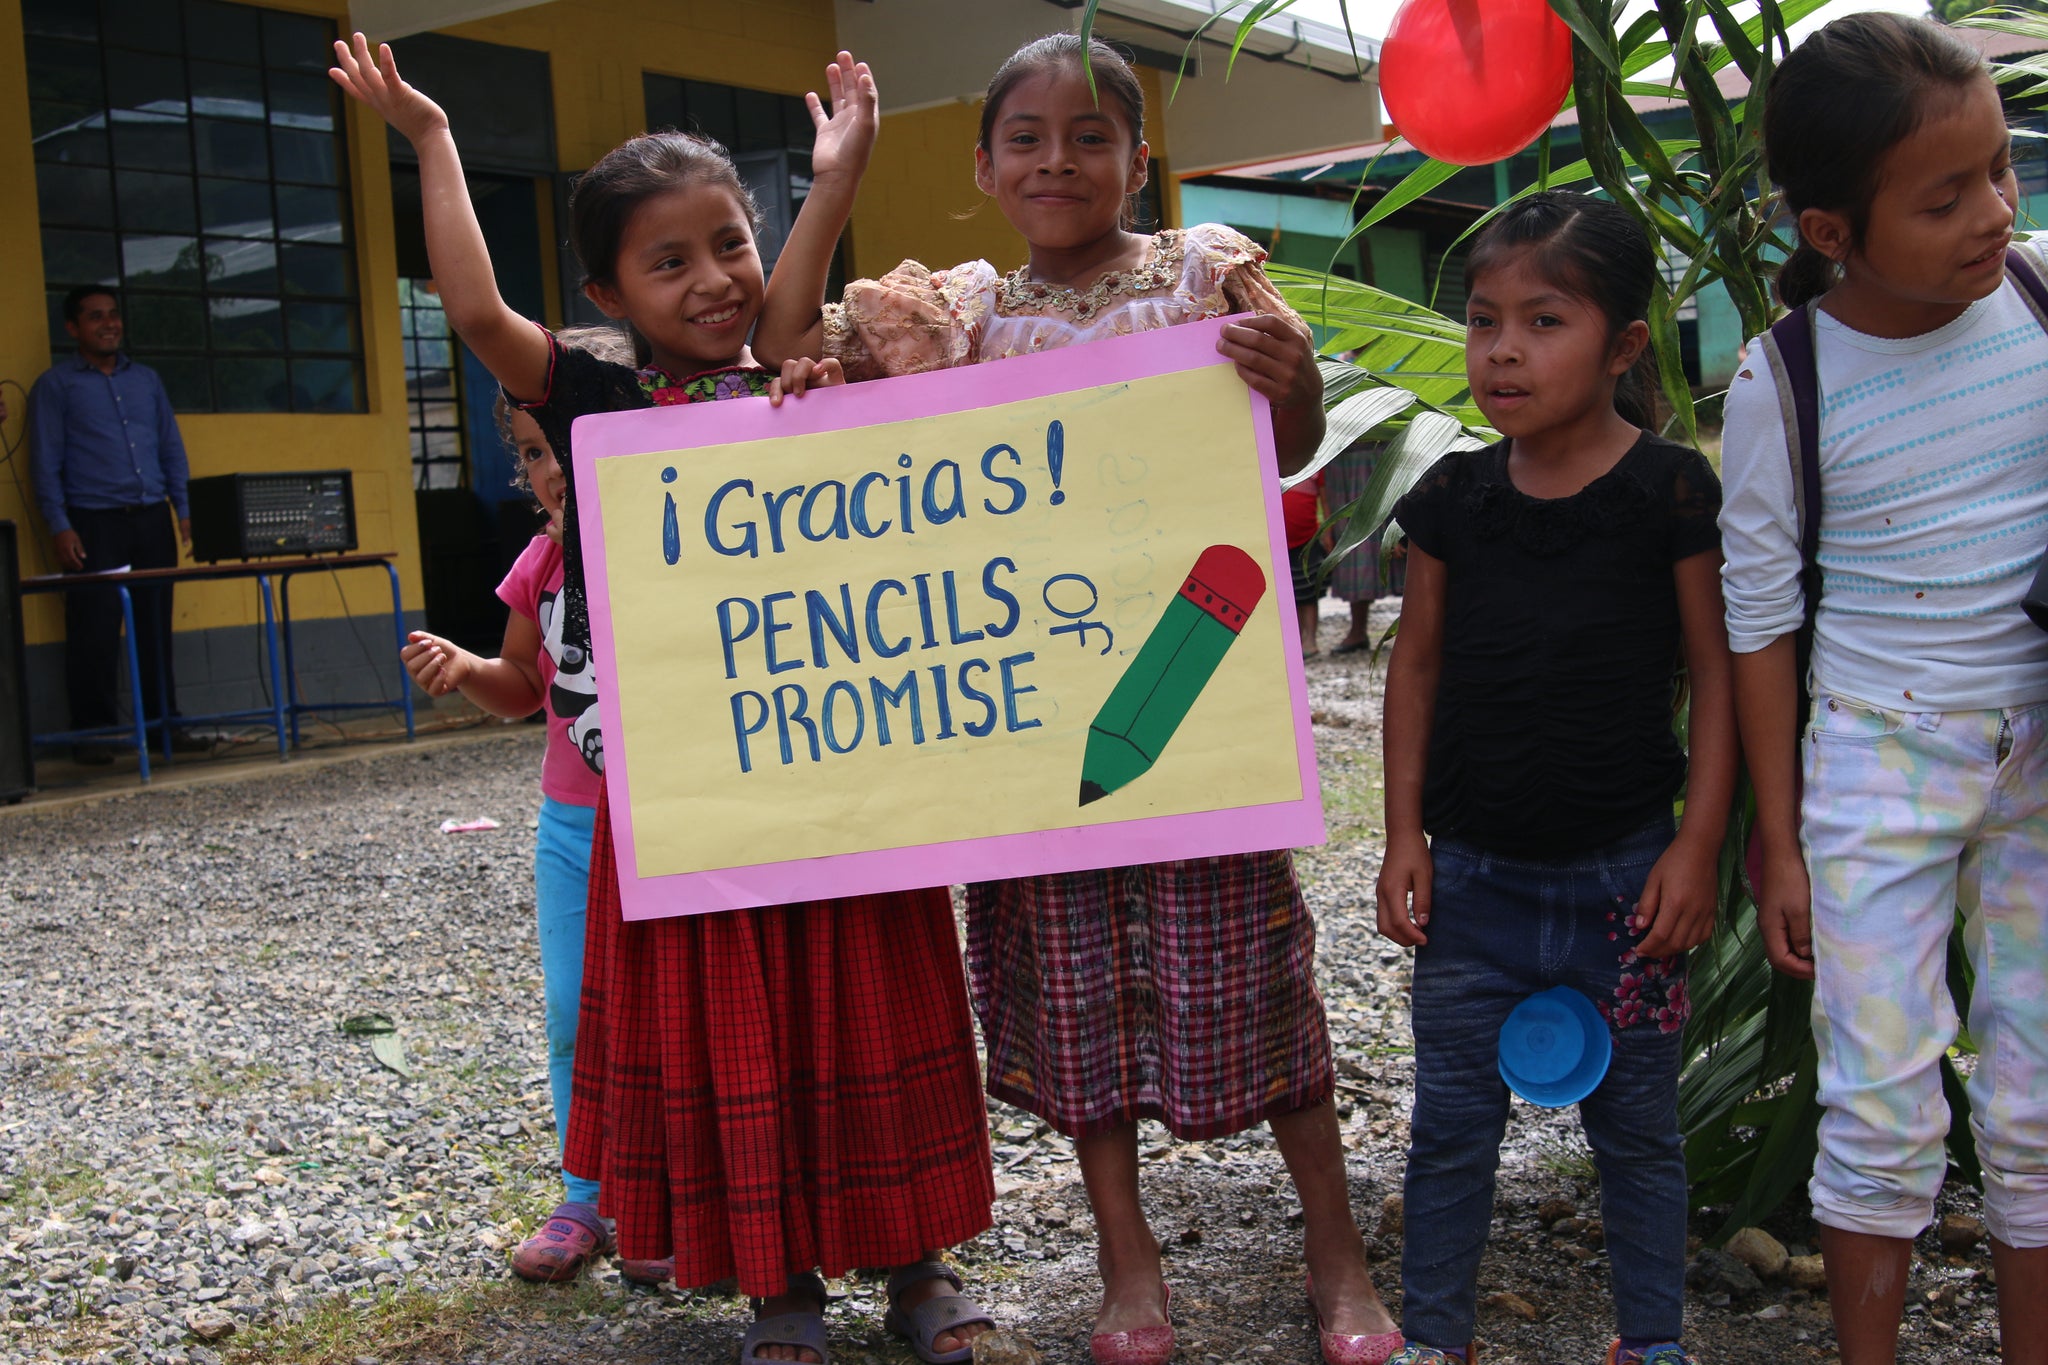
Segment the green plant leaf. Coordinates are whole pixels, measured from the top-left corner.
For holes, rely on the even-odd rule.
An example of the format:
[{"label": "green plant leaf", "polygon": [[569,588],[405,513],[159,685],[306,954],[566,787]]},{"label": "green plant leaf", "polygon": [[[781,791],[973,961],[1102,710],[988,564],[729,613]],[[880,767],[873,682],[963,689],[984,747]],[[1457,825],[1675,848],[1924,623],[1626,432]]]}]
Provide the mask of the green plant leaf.
[{"label": "green plant leaf", "polygon": [[1346,398],[1327,411],[1324,439],[1308,465],[1298,472],[1281,480],[1283,488],[1292,487],[1313,477],[1368,432],[1406,411],[1416,403],[1416,396],[1405,389],[1389,386],[1369,388]]}]

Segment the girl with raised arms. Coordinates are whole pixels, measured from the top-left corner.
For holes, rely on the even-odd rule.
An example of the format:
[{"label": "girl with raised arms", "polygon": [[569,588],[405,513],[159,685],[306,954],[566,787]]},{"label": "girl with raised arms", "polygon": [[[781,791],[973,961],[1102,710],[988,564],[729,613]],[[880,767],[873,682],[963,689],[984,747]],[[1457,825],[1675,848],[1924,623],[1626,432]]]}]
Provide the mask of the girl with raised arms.
[{"label": "girl with raised arms", "polygon": [[[937,1253],[990,1227],[993,1183],[966,990],[949,898],[941,889],[624,923],[621,916],[607,800],[601,795],[595,825],[580,1024],[565,1167],[601,1181],[600,1210],[616,1221],[619,1254],[638,1260],[672,1256],[677,1283],[688,1287],[736,1277],[758,1314],[740,1346],[741,1361],[826,1361],[824,1274],[893,1264],[887,1321],[926,1361],[966,1361],[991,1320],[960,1293],[959,1277]],[[388,46],[372,54],[361,34],[335,48],[334,80],[406,136],[419,157],[430,260],[451,324],[558,452],[565,476],[563,621],[569,644],[589,649],[570,438],[579,414],[767,394],[772,377],[753,365],[746,343],[765,296],[751,197],[719,145],[674,131],[633,137],[584,173],[571,197],[571,235],[595,305],[632,326],[640,366],[608,362],[563,345],[501,300],[444,111],[400,78]],[[820,148],[829,161],[849,124],[873,125],[875,90],[864,69],[841,53],[831,114],[818,110]]]},{"label": "girl with raised arms", "polygon": [[[1930,1223],[1947,1164],[1941,1058],[1958,1036],[1947,948],[1958,909],[1975,980],[1967,1026],[1978,1052],[1967,1086],[1996,1274],[2004,1362],[2048,1362],[2048,657],[2048,639],[2020,608],[2048,535],[2048,335],[2006,266],[2019,196],[2001,99],[1978,54],[1939,26],[1888,13],[1842,17],[1806,39],[1776,71],[1765,102],[1765,151],[1800,239],[1778,278],[1784,303],[1807,311],[1818,397],[1818,603],[1806,602],[1795,466],[1772,355],[1754,344],[1729,390],[1724,439],[1727,625],[1763,856],[1756,905],[1773,964],[1816,983],[1820,1145],[1810,1185],[1843,1365],[1889,1365],[1895,1358],[1915,1236]],[[1814,606],[1808,713],[1799,714],[1794,642]]]},{"label": "girl with raised arms", "polygon": [[[1103,1290],[1089,1345],[1103,1365],[1161,1365],[1175,1350],[1160,1253],[1139,1201],[1137,1120],[1156,1117],[1181,1138],[1214,1138],[1269,1120],[1302,1200],[1310,1308],[1331,1365],[1379,1365],[1401,1342],[1373,1287],[1348,1198],[1328,1027],[1312,974],[1313,928],[1285,850],[1007,881],[968,888],[969,965],[986,1043],[989,1091],[1073,1136],[1095,1219]],[[969,364],[1236,312],[1256,315],[1224,328],[1218,349],[1271,401],[1282,466],[1300,467],[1322,437],[1321,385],[1308,332],[1259,269],[1265,253],[1237,232],[1214,224],[1148,235],[1128,230],[1127,205],[1149,174],[1142,89],[1131,67],[1106,45],[1062,33],[1026,45],[999,68],[986,92],[974,162],[976,182],[1028,243],[1029,263],[1005,277],[981,260],[934,272],[913,261],[848,287],[843,301],[822,305],[831,250],[847,221],[868,148],[826,126],[813,157],[815,181],[783,253],[755,345],[795,392],[818,370],[860,380]]]}]

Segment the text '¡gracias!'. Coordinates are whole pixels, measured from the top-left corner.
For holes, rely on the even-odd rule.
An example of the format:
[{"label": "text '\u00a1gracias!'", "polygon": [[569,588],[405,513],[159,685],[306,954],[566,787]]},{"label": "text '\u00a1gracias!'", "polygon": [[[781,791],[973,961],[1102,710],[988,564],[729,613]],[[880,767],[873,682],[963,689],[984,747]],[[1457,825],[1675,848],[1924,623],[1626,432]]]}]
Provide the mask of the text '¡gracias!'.
[{"label": "text '\u00a1gracias!'", "polygon": [[[860,681],[836,680],[822,687],[798,679],[734,691],[729,698],[736,761],[742,774],[773,758],[785,766],[902,742],[913,745],[1039,728],[1026,699],[1039,689],[1019,676],[1037,657],[1032,650],[1002,653],[993,644],[1014,636],[1024,613],[1012,586],[1019,569],[1013,559],[996,554],[977,573],[948,570],[723,599],[714,607],[725,678],[735,681],[755,670],[770,676],[849,665],[878,670]],[[909,453],[897,459],[901,474],[871,471],[854,478],[767,489],[746,478],[729,479],[710,493],[700,522],[705,546],[719,556],[751,559],[782,555],[811,545],[912,535],[973,516],[1007,517],[1028,506],[1032,491],[1019,450],[1006,442],[989,447],[978,461],[982,495],[970,499],[961,463],[943,458],[920,471]],[[1063,504],[1064,430],[1055,420],[1045,429],[1047,505]],[[680,538],[673,496],[664,499],[664,556],[671,565],[680,560]],[[878,667],[908,654],[947,650],[944,660]]]}]

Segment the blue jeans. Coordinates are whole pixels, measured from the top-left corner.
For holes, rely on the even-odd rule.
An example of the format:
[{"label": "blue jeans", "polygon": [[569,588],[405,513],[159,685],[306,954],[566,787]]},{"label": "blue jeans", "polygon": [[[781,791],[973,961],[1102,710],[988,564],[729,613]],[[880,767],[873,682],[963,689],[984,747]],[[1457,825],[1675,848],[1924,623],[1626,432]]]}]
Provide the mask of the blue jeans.
[{"label": "blue jeans", "polygon": [[1683,959],[1637,960],[1631,948],[1642,937],[1628,926],[1652,865],[1673,839],[1668,816],[1591,854],[1556,860],[1510,858],[1444,837],[1433,843],[1433,912],[1413,970],[1412,1015],[1416,1052],[1415,1098],[1405,1184],[1404,1331],[1409,1340],[1444,1349],[1465,1347],[1473,1338],[1479,1264],[1491,1224],[1496,1171],[1510,1096],[1498,1069],[1498,1038],[1505,1017],[1527,995],[1561,985],[1573,986],[1593,1000],[1609,1023],[1613,1044],[1611,1067],[1598,1089],[1578,1106],[1600,1176],[1602,1215],[1621,1335],[1675,1341],[1681,1333],[1686,1217],[1686,1175],[1676,1107],[1686,1002]]},{"label": "blue jeans", "polygon": [[[569,1117],[584,955],[585,915],[595,808],[564,803],[542,796],[535,851],[535,879],[538,938],[544,978],[545,1022],[553,1106],[559,1141],[564,1140]],[[565,1199],[570,1202],[596,1204],[600,1185],[564,1171]]]}]

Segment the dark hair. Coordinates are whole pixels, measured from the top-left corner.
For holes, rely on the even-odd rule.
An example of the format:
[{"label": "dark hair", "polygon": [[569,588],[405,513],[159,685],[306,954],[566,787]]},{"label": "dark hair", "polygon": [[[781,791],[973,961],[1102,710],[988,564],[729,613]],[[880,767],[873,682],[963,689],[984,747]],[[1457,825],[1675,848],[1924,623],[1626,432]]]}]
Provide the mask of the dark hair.
[{"label": "dark hair", "polygon": [[[1854,241],[1860,244],[1886,152],[1920,128],[1940,95],[1954,96],[1988,75],[1982,57],[1937,24],[1888,12],[1864,12],[1841,17],[1806,38],[1778,67],[1767,90],[1763,124],[1767,167],[1794,219],[1809,207],[1846,214]],[[1780,270],[1776,281],[1782,302],[1794,308],[1825,292],[1834,282],[1835,263],[1802,239]]]},{"label": "dark hair", "polygon": [[[1634,322],[1646,319],[1657,273],[1657,254],[1644,228],[1632,214],[1610,201],[1567,190],[1534,193],[1505,207],[1479,235],[1466,257],[1465,282],[1468,293],[1482,274],[1512,255],[1522,255],[1539,275],[1563,291],[1592,305],[1608,320],[1610,340]],[[1615,408],[1628,422],[1648,428],[1654,425],[1654,403],[1646,374],[1651,364],[1648,346],[1630,371],[1622,376],[1615,393]]]},{"label": "dark hair", "polygon": [[[582,350],[601,360],[618,364],[635,365],[635,341],[624,326],[612,324],[565,327],[554,335],[564,347]],[[513,487],[531,493],[530,477],[525,461],[520,455],[512,427],[514,408],[500,387],[494,399],[493,418],[496,431],[512,457],[513,475],[510,481]]]},{"label": "dark hair", "polygon": [[113,287],[102,285],[80,285],[69,290],[64,297],[63,312],[65,321],[75,323],[82,314],[85,301],[91,297],[104,295],[114,299],[118,308],[120,295]]},{"label": "dark hair", "polygon": [[[1084,61],[1092,71],[1098,108],[1106,102],[1118,108],[1129,126],[1135,146],[1144,142],[1145,95],[1137,74],[1125,55],[1109,44],[1091,37],[1085,45],[1076,33],[1055,33],[1029,42],[1012,54],[997,70],[984,93],[976,147],[987,153],[1002,103],[1019,83],[1033,76],[1055,70],[1080,70]],[[1136,218],[1136,195],[1128,197],[1123,220],[1126,226]]]}]

